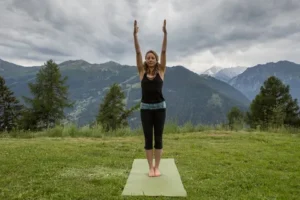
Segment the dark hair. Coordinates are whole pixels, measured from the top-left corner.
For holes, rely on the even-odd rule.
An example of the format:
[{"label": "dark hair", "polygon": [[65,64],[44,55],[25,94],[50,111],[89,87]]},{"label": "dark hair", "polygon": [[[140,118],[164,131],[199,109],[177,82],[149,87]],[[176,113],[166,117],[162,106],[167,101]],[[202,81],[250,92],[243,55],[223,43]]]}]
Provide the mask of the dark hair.
[{"label": "dark hair", "polygon": [[[155,57],[157,62],[155,68],[155,72],[158,72],[159,66],[159,60],[158,62],[159,58],[158,54],[154,51],[153,50],[149,50],[145,55],[145,59],[147,59],[146,58],[149,53],[153,53]],[[148,66],[145,60],[143,65],[143,66],[146,73],[148,72]]]}]

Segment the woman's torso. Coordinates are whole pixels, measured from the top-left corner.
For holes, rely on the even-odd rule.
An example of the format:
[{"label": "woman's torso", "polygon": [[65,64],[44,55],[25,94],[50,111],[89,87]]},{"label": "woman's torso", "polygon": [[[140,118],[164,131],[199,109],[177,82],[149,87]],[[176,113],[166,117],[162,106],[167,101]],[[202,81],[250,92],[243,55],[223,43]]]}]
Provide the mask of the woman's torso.
[{"label": "woman's torso", "polygon": [[144,75],[141,81],[142,95],[142,99],[140,100],[144,103],[160,103],[164,101],[165,100],[163,95],[162,92],[163,85],[163,81],[159,73],[157,72],[154,78],[152,79],[148,77],[147,78],[147,73],[144,73]]}]

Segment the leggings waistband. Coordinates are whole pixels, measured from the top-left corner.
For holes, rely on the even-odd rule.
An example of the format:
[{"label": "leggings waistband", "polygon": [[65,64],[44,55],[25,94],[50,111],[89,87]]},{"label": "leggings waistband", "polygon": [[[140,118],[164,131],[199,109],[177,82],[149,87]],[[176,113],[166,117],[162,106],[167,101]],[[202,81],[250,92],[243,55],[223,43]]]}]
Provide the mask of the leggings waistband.
[{"label": "leggings waistband", "polygon": [[164,100],[163,102],[151,104],[141,102],[140,107],[140,109],[165,109],[166,107],[166,103]]}]

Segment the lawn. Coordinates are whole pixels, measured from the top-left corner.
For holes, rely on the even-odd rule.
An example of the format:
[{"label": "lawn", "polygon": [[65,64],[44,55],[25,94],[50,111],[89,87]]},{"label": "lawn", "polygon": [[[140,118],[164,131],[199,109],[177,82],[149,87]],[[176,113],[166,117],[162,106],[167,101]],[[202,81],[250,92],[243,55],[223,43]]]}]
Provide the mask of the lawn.
[{"label": "lawn", "polygon": [[[6,200],[15,199],[53,199],[66,200],[85,199],[89,200],[98,199],[183,199],[179,198],[161,197],[156,198],[148,197],[122,197],[121,194],[125,185],[134,159],[139,158],[145,158],[143,150],[143,138],[141,134],[136,136],[112,137],[95,138],[91,137],[46,137],[24,138],[0,138],[0,199]],[[291,134],[248,132],[204,131],[203,132],[193,133],[165,134],[164,139],[164,158],[174,158],[189,199],[205,200],[216,199],[289,199],[300,199],[300,139],[299,134]]]}]

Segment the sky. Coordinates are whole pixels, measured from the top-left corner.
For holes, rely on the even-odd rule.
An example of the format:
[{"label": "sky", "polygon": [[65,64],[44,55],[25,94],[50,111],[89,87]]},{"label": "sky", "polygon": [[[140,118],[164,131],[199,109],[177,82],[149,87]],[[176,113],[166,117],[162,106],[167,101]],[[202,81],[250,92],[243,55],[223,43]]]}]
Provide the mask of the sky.
[{"label": "sky", "polygon": [[300,64],[300,0],[201,0],[113,0],[14,0],[0,0],[0,59],[24,66],[43,65],[47,60],[52,59],[58,63],[70,60],[82,59],[90,63],[100,63],[112,61],[128,65],[136,65],[133,35],[134,20],[137,20],[139,29],[138,38],[143,56],[150,48],[160,54],[163,38],[162,28],[164,18],[167,22],[167,66],[181,65],[195,72],[201,72],[213,66],[226,67],[244,66],[248,67],[269,62],[276,62],[280,60],[288,60]]}]

